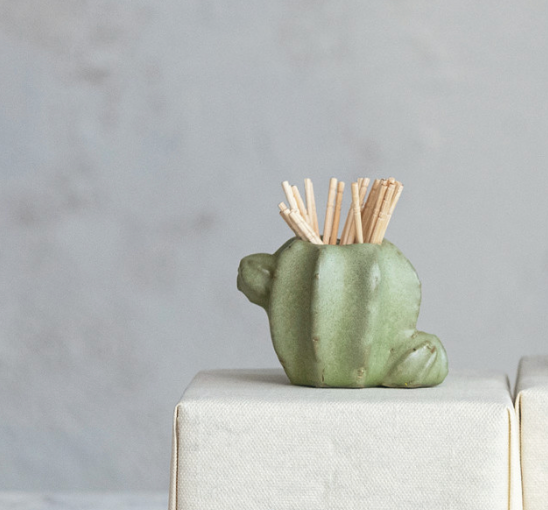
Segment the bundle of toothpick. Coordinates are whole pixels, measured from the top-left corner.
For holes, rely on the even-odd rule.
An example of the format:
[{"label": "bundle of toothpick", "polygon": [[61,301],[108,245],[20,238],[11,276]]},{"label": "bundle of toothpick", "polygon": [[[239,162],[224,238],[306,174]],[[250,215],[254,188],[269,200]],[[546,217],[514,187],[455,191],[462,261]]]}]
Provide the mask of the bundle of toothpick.
[{"label": "bundle of toothpick", "polygon": [[279,204],[280,214],[288,225],[299,238],[317,244],[344,245],[358,243],[366,243],[381,244],[392,215],[403,190],[403,184],[393,178],[385,179],[375,179],[367,196],[367,192],[370,182],[370,178],[361,178],[351,184],[351,205],[339,240],[338,235],[343,195],[345,187],[345,182],[338,182],[336,178],[330,178],[329,188],[323,233],[320,237],[313,186],[311,179],[305,179],[305,194],[306,206],[296,185],[292,187],[286,180],[282,184],[289,206],[283,202]]}]

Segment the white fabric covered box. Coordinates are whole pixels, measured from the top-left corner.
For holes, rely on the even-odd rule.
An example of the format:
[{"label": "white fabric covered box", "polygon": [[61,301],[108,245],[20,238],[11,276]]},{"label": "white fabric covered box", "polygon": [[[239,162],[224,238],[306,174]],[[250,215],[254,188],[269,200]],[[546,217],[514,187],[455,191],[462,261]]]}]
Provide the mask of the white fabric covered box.
[{"label": "white fabric covered box", "polygon": [[515,510],[521,508],[521,489],[517,422],[506,376],[497,373],[451,372],[443,384],[435,388],[413,389],[322,389],[291,386],[282,370],[221,370],[201,372],[194,379],[175,409],[170,510],[307,510],[426,509]]},{"label": "white fabric covered box", "polygon": [[546,510],[548,506],[548,356],[534,356],[532,357],[524,357],[520,362],[516,387],[516,406],[520,419],[520,432],[524,510]]}]

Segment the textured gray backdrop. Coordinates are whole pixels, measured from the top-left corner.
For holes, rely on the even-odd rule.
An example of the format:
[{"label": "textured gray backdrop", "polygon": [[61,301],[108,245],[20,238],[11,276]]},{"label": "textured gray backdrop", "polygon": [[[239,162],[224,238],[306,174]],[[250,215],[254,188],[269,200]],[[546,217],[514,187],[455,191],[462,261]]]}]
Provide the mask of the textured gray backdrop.
[{"label": "textured gray backdrop", "polygon": [[325,202],[328,178],[334,175],[347,182],[360,176],[399,178],[407,186],[387,234],[413,262],[423,282],[423,303],[419,326],[438,335],[446,345],[452,366],[503,370],[513,378],[520,355],[546,352],[548,285],[548,152],[548,2],[451,0],[439,3],[414,0],[330,1],[108,0],[0,0],[0,489],[167,489],[172,408],[195,372],[203,368],[277,366],[264,312],[236,291],[235,280],[239,258],[256,251],[274,251],[290,234],[276,212],[284,178],[301,185],[303,177],[313,177],[319,202]]}]

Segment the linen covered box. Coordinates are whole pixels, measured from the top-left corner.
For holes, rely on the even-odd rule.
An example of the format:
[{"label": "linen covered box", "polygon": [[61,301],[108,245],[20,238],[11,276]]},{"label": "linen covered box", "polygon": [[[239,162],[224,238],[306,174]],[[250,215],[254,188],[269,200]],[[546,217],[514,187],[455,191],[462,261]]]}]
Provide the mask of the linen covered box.
[{"label": "linen covered box", "polygon": [[548,356],[533,356],[521,358],[516,386],[516,406],[520,420],[521,466],[522,472],[524,510],[545,510],[548,506]]},{"label": "linen covered box", "polygon": [[442,385],[432,388],[410,389],[369,388],[365,389],[320,389],[290,385],[282,370],[218,370],[201,372],[195,377],[175,409],[169,510],[306,510],[423,509],[515,510],[521,508],[521,484],[519,466],[518,426],[506,376],[494,372],[452,371]]}]

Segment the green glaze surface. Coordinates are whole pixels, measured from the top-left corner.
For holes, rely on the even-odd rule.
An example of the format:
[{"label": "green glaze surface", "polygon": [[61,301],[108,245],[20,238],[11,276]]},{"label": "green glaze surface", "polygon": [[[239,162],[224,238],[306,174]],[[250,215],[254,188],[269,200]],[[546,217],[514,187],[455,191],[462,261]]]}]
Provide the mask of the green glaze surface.
[{"label": "green glaze surface", "polygon": [[380,245],[366,243],[342,246],[316,245],[293,237],[274,254],[254,254],[242,259],[239,267],[237,285],[250,301],[264,308],[268,315],[274,348],[287,375],[293,384],[321,387],[420,387],[437,385],[446,378],[448,367],[445,349],[436,335],[417,331],[416,326],[421,300],[421,285],[414,268],[396,246],[386,240]]}]

